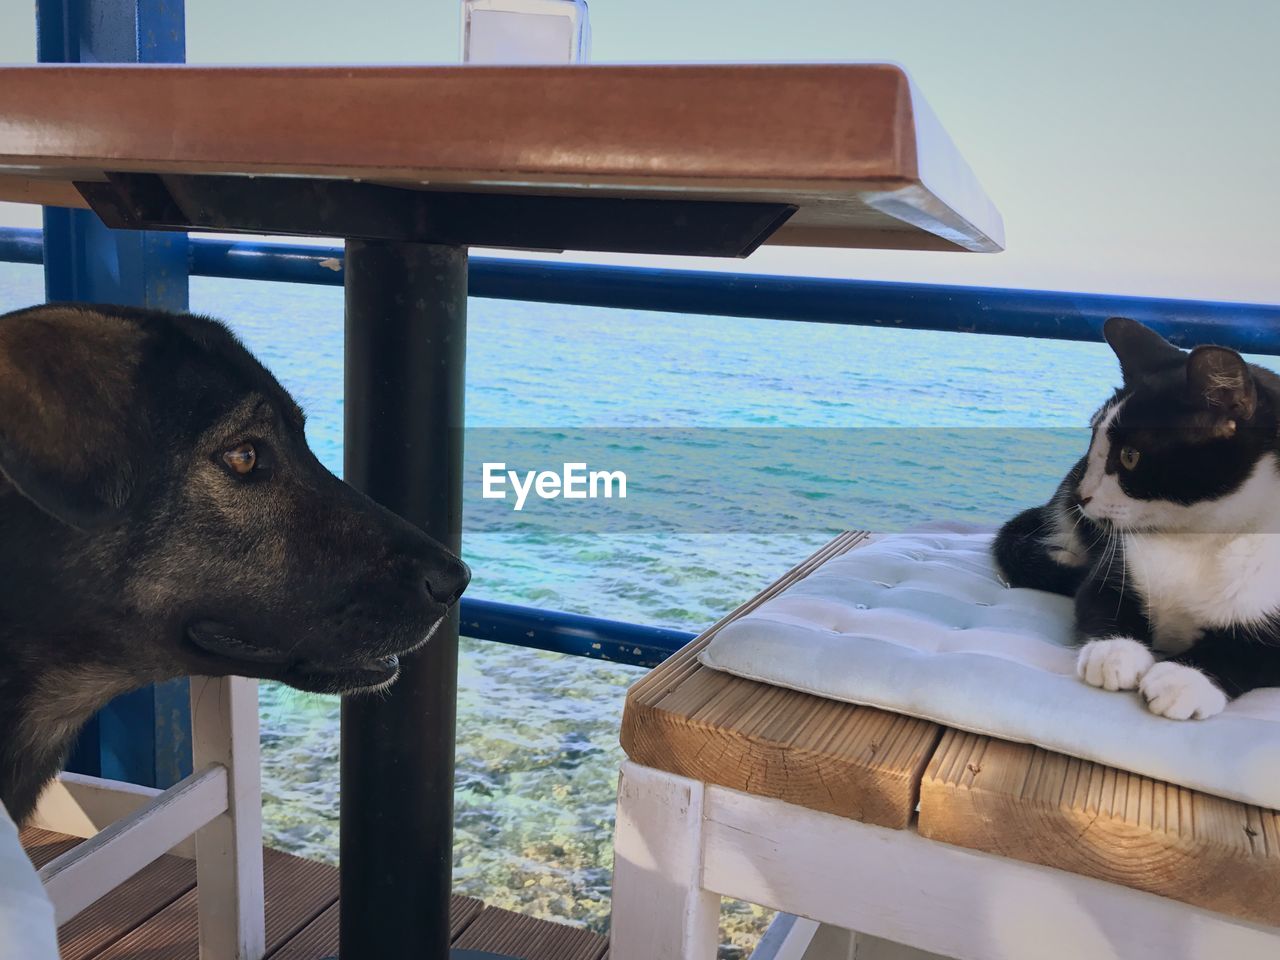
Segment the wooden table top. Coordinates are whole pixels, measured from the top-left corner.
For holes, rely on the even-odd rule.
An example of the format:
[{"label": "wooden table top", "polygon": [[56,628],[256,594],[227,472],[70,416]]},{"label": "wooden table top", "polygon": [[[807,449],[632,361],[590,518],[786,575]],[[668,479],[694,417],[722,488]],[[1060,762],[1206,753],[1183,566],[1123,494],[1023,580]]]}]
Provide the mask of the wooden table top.
[{"label": "wooden table top", "polygon": [[829,65],[489,67],[234,67],[54,65],[0,68],[0,200],[84,207],[74,180],[103,180],[107,172],[319,177],[468,192],[768,201],[798,205],[798,211],[768,242],[811,246],[993,251],[1003,248],[1003,222],[972,172],[904,71],[892,65]]},{"label": "wooden table top", "polygon": [[828,560],[866,542],[865,531],[842,534],[634,684],[627,694],[621,733],[622,746],[630,760],[685,777],[885,827],[913,830],[927,838],[1052,867],[1132,887],[1265,925],[1280,926],[1280,812],[1236,802],[1025,744],[954,730],[925,720],[775,687],[708,668],[697,656],[721,628],[811,573]]}]

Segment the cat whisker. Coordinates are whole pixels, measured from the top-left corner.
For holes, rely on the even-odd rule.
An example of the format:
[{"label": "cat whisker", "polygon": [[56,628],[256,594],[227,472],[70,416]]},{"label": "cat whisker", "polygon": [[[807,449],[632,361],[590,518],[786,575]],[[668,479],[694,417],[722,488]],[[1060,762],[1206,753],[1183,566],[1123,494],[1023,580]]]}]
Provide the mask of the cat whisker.
[{"label": "cat whisker", "polygon": [[1127,556],[1124,555],[1123,544],[1121,544],[1121,556],[1120,561],[1121,581],[1116,609],[1116,616],[1118,620],[1123,605],[1125,588],[1127,579]]},{"label": "cat whisker", "polygon": [[1107,567],[1103,577],[1103,582],[1108,582],[1109,580],[1116,553],[1116,548],[1118,540],[1117,534],[1114,529],[1110,529],[1106,555],[1107,563]]},{"label": "cat whisker", "polygon": [[1082,508],[1078,507],[1076,508],[1078,515],[1076,520],[1072,526],[1070,532],[1074,533],[1079,526],[1081,522],[1086,518]]}]

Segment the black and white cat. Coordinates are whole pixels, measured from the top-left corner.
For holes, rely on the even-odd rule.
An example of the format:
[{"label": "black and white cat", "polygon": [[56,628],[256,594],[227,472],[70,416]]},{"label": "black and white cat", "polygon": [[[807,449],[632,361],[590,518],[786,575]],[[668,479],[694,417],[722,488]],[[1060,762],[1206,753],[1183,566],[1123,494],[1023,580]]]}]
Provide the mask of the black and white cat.
[{"label": "black and white cat", "polygon": [[1153,713],[1174,719],[1205,718],[1221,712],[1229,699],[1259,687],[1280,686],[1280,378],[1225,348],[1205,345],[1185,353],[1136,321],[1112,317],[1103,333],[1119,360],[1124,383],[1093,418],[1090,450],[1071,470],[1049,503],[1018,515],[1001,529],[994,546],[997,563],[1011,585],[1045,589],[1075,597],[1076,623],[1082,640],[1076,671],[1088,683],[1109,690],[1138,690]]}]

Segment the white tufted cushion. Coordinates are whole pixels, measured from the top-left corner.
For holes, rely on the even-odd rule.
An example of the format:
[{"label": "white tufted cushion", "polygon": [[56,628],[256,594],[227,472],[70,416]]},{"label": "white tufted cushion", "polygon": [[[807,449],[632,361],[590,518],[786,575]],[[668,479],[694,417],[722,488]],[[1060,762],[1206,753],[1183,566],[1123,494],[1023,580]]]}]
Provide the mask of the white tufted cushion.
[{"label": "white tufted cushion", "polygon": [[1175,721],[1151,715],[1136,692],[1105,692],[1076,679],[1072,601],[1050,593],[1005,587],[989,558],[990,534],[917,533],[880,536],[832,560],[757,609],[722,629],[700,656],[707,666],[768,683],[932,720],[957,728],[1042,747],[1245,802],[1280,809],[1280,688],[1256,690],[1230,703],[1224,713],[1204,721]]}]

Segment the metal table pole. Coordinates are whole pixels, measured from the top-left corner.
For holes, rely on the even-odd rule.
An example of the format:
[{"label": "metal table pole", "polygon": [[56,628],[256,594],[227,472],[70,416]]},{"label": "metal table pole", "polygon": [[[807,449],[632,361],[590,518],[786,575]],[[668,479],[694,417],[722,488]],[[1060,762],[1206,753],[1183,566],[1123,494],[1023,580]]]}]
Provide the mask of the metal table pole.
[{"label": "metal table pole", "polygon": [[[385,695],[343,698],[341,720],[340,947],[343,960],[360,958],[442,960],[449,956],[449,903],[451,885],[458,614],[456,606],[424,649],[403,660],[401,676]],[[460,548],[467,262],[466,247],[349,239],[345,258],[345,480],[457,552]]]}]

